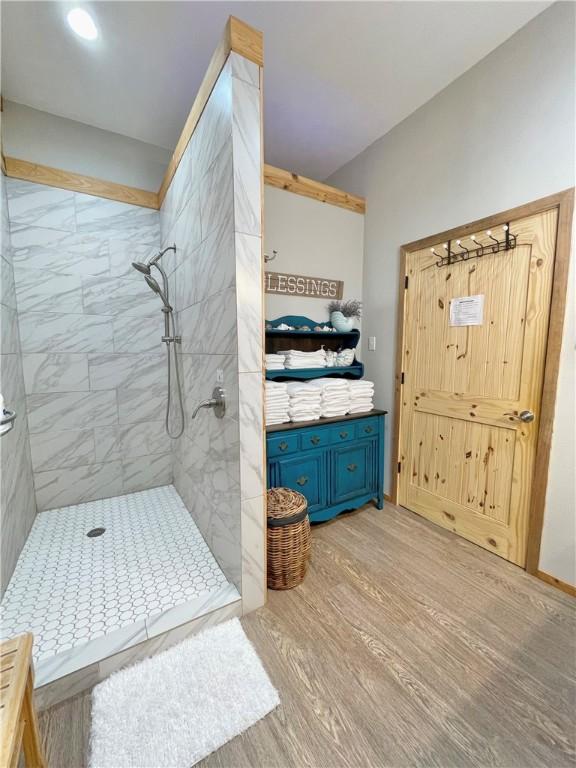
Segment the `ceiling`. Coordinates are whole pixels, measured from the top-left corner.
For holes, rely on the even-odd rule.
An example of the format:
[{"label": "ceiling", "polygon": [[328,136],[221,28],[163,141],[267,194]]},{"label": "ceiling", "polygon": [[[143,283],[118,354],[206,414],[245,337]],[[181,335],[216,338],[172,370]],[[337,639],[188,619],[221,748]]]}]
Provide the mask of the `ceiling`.
[{"label": "ceiling", "polygon": [[228,15],[233,14],[265,32],[265,156],[268,163],[323,180],[414,111],[552,3],[548,2],[488,2],[227,2],[103,2],[81,3],[92,12],[101,33],[97,43],[87,43],[74,36],[63,20],[74,2],[16,2],[3,0],[2,5],[2,87],[4,98],[170,149],[174,147]]}]

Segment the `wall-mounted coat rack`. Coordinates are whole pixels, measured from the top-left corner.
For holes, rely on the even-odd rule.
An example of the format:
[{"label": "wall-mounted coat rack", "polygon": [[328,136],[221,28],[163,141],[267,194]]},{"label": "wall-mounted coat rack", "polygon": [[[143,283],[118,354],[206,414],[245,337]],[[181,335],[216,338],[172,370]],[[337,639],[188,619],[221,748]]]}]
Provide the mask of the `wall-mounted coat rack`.
[{"label": "wall-mounted coat rack", "polygon": [[456,246],[460,249],[453,252],[452,247],[453,241],[450,240],[442,246],[446,252],[444,255],[437,253],[434,248],[430,249],[432,254],[439,258],[435,265],[438,267],[446,266],[473,258],[479,258],[487,254],[493,254],[502,251],[507,251],[516,247],[516,236],[510,232],[509,223],[502,226],[504,233],[504,239],[500,240],[492,235],[492,230],[487,230],[485,234],[489,238],[491,242],[483,244],[477,241],[477,236],[473,235],[469,238],[474,245],[468,249],[460,239],[456,240]]}]

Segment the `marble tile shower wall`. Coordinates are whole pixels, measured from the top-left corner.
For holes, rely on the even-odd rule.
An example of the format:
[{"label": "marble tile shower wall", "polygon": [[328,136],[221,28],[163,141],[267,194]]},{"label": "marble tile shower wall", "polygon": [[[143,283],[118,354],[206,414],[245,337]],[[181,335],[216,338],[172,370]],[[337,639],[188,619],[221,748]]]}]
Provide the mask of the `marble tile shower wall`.
[{"label": "marble tile shower wall", "polygon": [[[175,485],[228,579],[241,589],[240,489],[238,402],[238,371],[232,134],[232,73],[229,60],[223,69],[170,185],[161,210],[162,248],[176,242],[177,250],[165,263],[176,310],[177,331],[183,337],[179,355],[184,392],[185,430],[181,438],[173,442],[173,469]],[[227,411],[223,419],[216,419],[211,411],[202,410],[193,422],[190,413],[200,401],[210,396],[219,370],[223,372],[223,382],[227,396]]]},{"label": "marble tile shower wall", "polygon": [[165,351],[161,343],[162,319],[159,301],[130,263],[143,260],[158,250],[160,239],[160,217],[158,211],[23,181],[7,179],[8,201],[16,292],[36,500],[39,511],[163,485],[172,482],[171,449],[163,424],[166,393]]},{"label": "marble tile shower wall", "polygon": [[36,515],[36,508],[30,451],[22,361],[10,238],[5,176],[0,173],[1,219],[0,294],[0,389],[7,408],[16,411],[17,417],[14,428],[0,439],[0,599],[4,593]]}]

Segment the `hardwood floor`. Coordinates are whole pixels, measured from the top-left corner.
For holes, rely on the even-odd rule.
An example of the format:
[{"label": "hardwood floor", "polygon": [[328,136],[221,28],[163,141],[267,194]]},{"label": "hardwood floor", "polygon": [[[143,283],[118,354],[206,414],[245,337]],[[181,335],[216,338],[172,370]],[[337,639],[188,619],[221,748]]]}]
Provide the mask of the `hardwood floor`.
[{"label": "hardwood floor", "polygon": [[[575,763],[576,660],[576,601],[503,560],[409,512],[387,505],[382,512],[370,507],[313,529],[312,565],[303,585],[289,592],[270,592],[267,605],[242,621],[283,701],[276,711],[202,762],[202,768],[388,766],[488,766],[561,768]],[[49,764],[54,768],[87,766],[90,696],[87,692],[44,713],[39,720]]]}]

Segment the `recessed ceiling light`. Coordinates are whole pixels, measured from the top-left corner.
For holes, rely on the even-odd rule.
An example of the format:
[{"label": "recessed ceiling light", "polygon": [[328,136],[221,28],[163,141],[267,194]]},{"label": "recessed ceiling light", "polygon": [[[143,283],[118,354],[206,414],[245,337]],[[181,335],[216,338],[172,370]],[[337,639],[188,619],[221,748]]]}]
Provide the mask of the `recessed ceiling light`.
[{"label": "recessed ceiling light", "polygon": [[98,36],[98,31],[92,18],[88,12],[81,8],[75,8],[70,11],[67,16],[68,23],[72,30],[79,36],[88,40],[95,40]]}]

